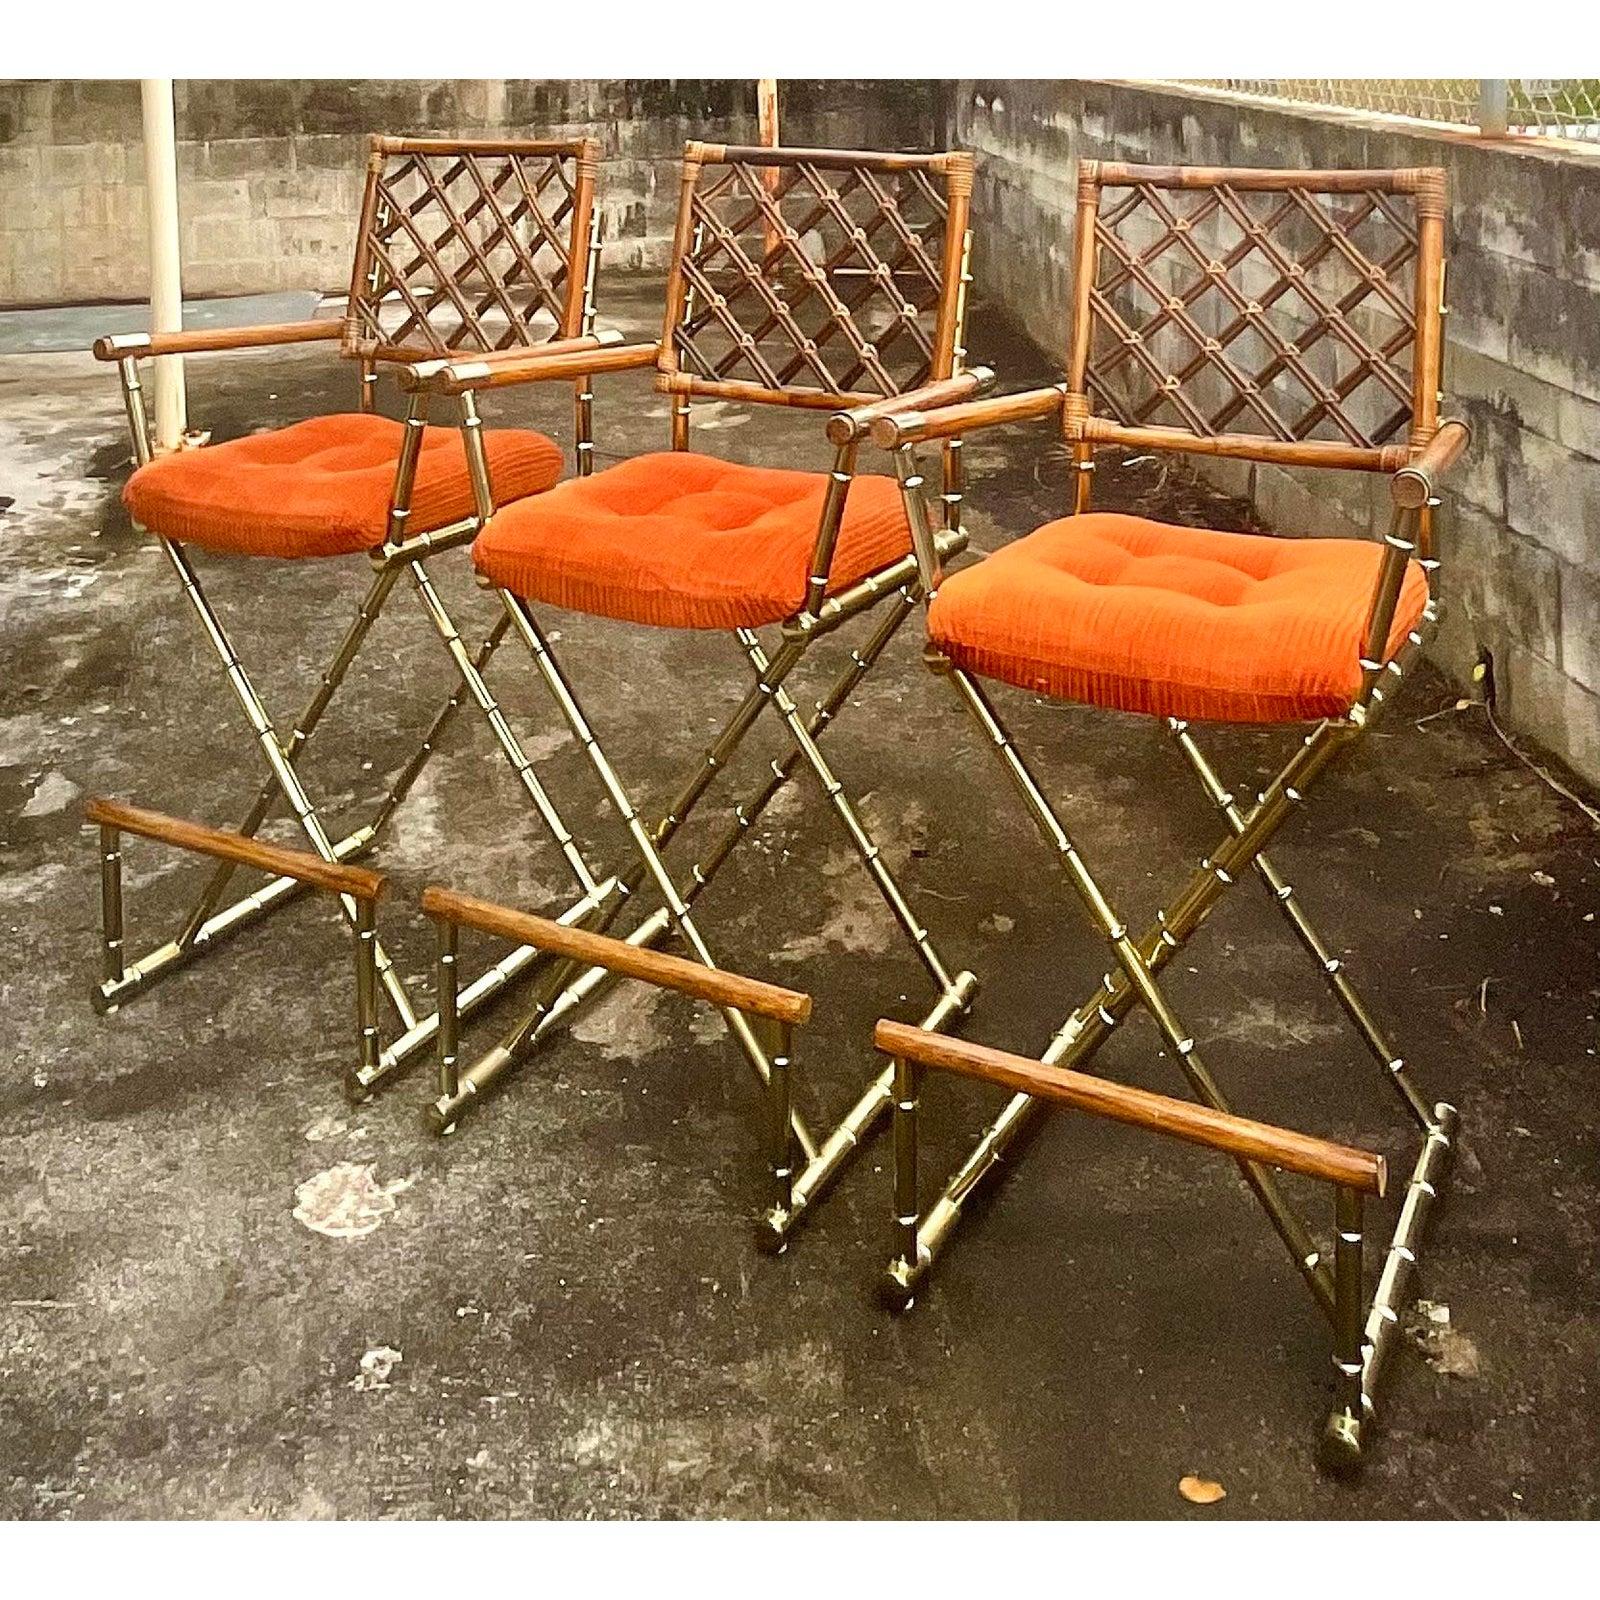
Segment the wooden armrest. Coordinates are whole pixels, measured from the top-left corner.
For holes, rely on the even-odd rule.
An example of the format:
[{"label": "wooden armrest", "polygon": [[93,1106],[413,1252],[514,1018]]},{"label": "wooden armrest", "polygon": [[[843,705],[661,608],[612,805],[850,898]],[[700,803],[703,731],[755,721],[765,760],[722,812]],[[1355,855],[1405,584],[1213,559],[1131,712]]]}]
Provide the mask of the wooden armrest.
[{"label": "wooden armrest", "polygon": [[1407,463],[1408,451],[1404,445],[1374,446],[1354,445],[1334,440],[1280,440],[1266,435],[1222,433],[1211,435],[1197,434],[1183,428],[1156,426],[1126,426],[1101,417],[1069,417],[1065,429],[1068,440],[1080,440],[1093,446],[1115,446],[1140,451],[1157,450],[1295,466],[1323,467],[1332,469],[1394,472]]},{"label": "wooden armrest", "polygon": [[470,366],[486,366],[492,368],[523,361],[530,356],[547,357],[617,346],[623,343],[624,335],[614,330],[602,330],[593,333],[555,340],[535,346],[521,345],[490,351],[453,351],[442,356],[418,351],[398,354],[397,359],[410,369],[397,374],[397,381],[402,389],[409,392],[420,388],[443,388],[440,381],[449,369]]},{"label": "wooden armrest", "polygon": [[354,865],[328,863],[307,852],[284,848],[238,834],[99,796],[88,800],[85,815],[90,822],[208,856],[262,869],[274,875],[293,878],[319,889],[374,903],[384,891],[386,880],[383,874]]},{"label": "wooden armrest", "polygon": [[611,331],[516,352],[499,352],[493,356],[419,363],[399,373],[400,386],[407,391],[424,388],[452,396],[481,389],[493,389],[535,381],[571,380],[597,374],[654,366],[659,358],[660,343],[625,345],[619,332]]},{"label": "wooden armrest", "polygon": [[1391,479],[1391,495],[1396,505],[1408,509],[1419,509],[1435,496],[1438,481],[1464,452],[1471,440],[1471,428],[1458,418],[1442,421],[1430,441]]},{"label": "wooden armrest", "polygon": [[888,396],[837,414],[830,419],[826,431],[829,441],[838,447],[866,438],[875,420],[903,411],[929,410],[950,404],[984,392],[994,383],[995,375],[991,368],[979,366],[953,376],[898,395]]},{"label": "wooden armrest", "polygon": [[104,361],[116,361],[166,355],[257,348],[318,341],[337,341],[342,337],[343,325],[339,320],[320,319],[312,321],[233,328],[104,336],[96,340],[92,348],[95,358]]},{"label": "wooden armrest", "polygon": [[635,978],[725,1007],[788,1024],[805,1023],[813,1005],[810,996],[579,928],[566,926],[536,915],[507,908],[439,886],[429,886],[422,896],[423,911],[437,920],[463,925],[631,978]]},{"label": "wooden armrest", "polygon": [[1038,1061],[884,1019],[878,1021],[873,1038],[878,1051],[927,1067],[954,1072],[1099,1116],[1374,1195],[1383,1195],[1387,1169],[1381,1156],[1086,1074],[1047,1065]]},{"label": "wooden armrest", "polygon": [[1068,391],[1064,384],[920,412],[910,410],[881,416],[872,424],[872,441],[885,450],[930,439],[951,437],[994,425],[1059,414]]}]

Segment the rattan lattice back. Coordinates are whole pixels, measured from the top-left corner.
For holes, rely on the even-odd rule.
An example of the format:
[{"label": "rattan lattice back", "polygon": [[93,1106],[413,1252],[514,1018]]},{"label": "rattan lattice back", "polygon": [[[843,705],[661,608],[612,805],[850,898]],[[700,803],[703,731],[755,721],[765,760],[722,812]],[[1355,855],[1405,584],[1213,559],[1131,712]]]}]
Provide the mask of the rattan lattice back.
[{"label": "rattan lattice back", "polygon": [[1168,428],[1203,438],[1258,438],[1285,447],[1312,441],[1344,447],[1355,465],[1385,465],[1384,447],[1430,436],[1436,424],[1440,373],[1444,175],[1439,169],[1301,172],[1140,167],[1088,161],[1080,165],[1074,320],[1069,380],[1080,413],[1098,409],[1128,428]]},{"label": "rattan lattice back", "polygon": [[416,359],[529,345],[580,333],[592,291],[594,194],[598,146],[596,141],[455,141],[377,137],[373,138],[343,340],[344,353],[371,359]]},{"label": "rattan lattice back", "polygon": [[686,152],[663,339],[662,367],[670,389],[795,405],[838,405],[898,393],[952,373],[959,363],[972,160],[965,152],[925,155],[730,147],[691,143]]}]

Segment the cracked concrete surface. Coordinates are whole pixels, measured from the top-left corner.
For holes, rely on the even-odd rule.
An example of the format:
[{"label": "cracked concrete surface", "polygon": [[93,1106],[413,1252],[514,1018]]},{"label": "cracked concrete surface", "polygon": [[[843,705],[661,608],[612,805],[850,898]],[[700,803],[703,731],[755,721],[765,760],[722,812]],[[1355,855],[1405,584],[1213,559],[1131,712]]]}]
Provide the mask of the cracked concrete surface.
[{"label": "cracked concrete surface", "polygon": [[[0,360],[0,535],[0,925],[11,952],[0,985],[0,1512],[13,1516],[1587,1516],[1600,1509],[1595,1006],[1599,843],[1589,823],[1513,760],[1473,710],[1412,725],[1454,697],[1425,673],[1369,748],[1326,784],[1281,861],[1434,1093],[1464,1108],[1464,1151],[1421,1275],[1451,1332],[1397,1349],[1366,1480],[1352,1489],[1319,1478],[1309,1451],[1326,1400],[1327,1331],[1228,1165],[1118,1128],[1057,1119],[970,1221],[910,1317],[893,1319],[873,1299],[890,1216],[886,1141],[874,1143],[780,1261],[753,1252],[748,1222],[762,1195],[759,1104],[719,1022],[681,1001],[623,988],[443,1142],[422,1130],[430,1067],[420,1062],[366,1108],[339,1100],[352,1040],[347,943],[325,903],[302,902],[108,1019],[93,1015],[98,880],[81,797],[103,791],[226,825],[258,785],[255,759],[161,557],[119,510],[126,455],[113,381],[85,357]],[[971,1036],[1032,1050],[1105,965],[1018,806],[907,629],[827,739],[947,956],[983,979]],[[865,1044],[875,1015],[918,1016],[926,984],[817,799],[796,789],[703,898],[703,928],[726,963],[817,995],[800,1054],[804,1103],[838,1112],[871,1070]],[[1173,967],[1172,986],[1241,1110],[1379,1148],[1404,1172],[1410,1151],[1393,1103],[1261,896],[1245,884]],[[1147,913],[1214,837],[1215,817],[1149,725],[1001,693],[1017,732],[1114,892]],[[382,931],[425,1002],[431,941],[415,897],[430,878],[549,912],[568,883],[490,738],[465,711],[378,857],[396,879]],[[742,666],[732,642],[561,616],[552,621],[615,762],[650,811],[731,704]],[[452,685],[447,662],[412,600],[399,592],[304,767],[338,822],[359,816]],[[283,567],[198,558],[271,704],[289,713],[343,628],[365,577],[359,561]],[[193,417],[218,438],[352,403],[353,375],[318,349],[190,363]],[[1063,506],[1068,467],[1040,429],[1016,429],[971,445],[972,529],[990,549]],[[617,860],[623,843],[572,743],[508,647],[492,676],[591,857]],[[137,947],[162,937],[201,875],[194,864],[130,841],[127,914]],[[1109,462],[1101,500],[1233,523],[1240,511],[1158,465]],[[720,413],[705,446],[743,458],[828,463],[813,420]],[[297,1189],[335,1170],[393,1205],[360,1237],[328,1237],[296,1221]],[[633,376],[606,382],[596,408],[603,455],[661,446],[665,407]],[[952,1166],[995,1097],[943,1081],[928,1091],[927,1172]],[[1157,1089],[1178,1087],[1142,1023],[1105,1051],[1104,1071]],[[1275,766],[1282,740],[1235,730],[1213,741],[1230,781],[1246,787]],[[970,345],[1021,384],[1044,374],[1039,357],[980,310]],[[458,616],[486,628],[491,612],[457,555],[433,567]],[[494,406],[567,438],[569,395],[553,388]],[[650,326],[651,285],[613,280],[605,304],[630,333]],[[1228,1498],[1201,1511],[1177,1496],[1186,1472],[1222,1481]],[[732,775],[741,788],[781,746],[769,728]],[[1332,1220],[1326,1195],[1295,1184],[1319,1231]]]}]

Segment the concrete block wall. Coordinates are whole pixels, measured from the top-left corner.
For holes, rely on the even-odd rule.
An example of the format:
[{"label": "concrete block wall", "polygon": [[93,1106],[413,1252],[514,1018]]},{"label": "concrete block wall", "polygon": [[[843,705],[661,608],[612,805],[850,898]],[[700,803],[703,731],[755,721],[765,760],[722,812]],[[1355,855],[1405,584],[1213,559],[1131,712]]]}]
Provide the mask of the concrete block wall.
[{"label": "concrete block wall", "polygon": [[[1441,665],[1464,682],[1482,650],[1493,654],[1499,711],[1507,724],[1600,784],[1600,153],[1413,131],[1358,116],[1280,110],[1142,84],[963,80],[948,89],[949,141],[977,152],[974,271],[984,295],[1004,302],[1045,349],[1066,359],[1076,161],[1080,156],[1168,164],[1351,167],[1443,166],[1449,182],[1445,410],[1471,422],[1476,440],[1440,525],[1444,619],[1433,650]],[[1297,473],[1219,462],[1209,469],[1236,492],[1251,494],[1265,524],[1285,533],[1373,534],[1388,517],[1386,485],[1365,475]]]},{"label": "concrete block wall", "polygon": [[[687,138],[756,143],[755,86],[750,80],[194,81],[176,84],[185,294],[199,296],[294,289],[346,289],[369,133],[553,136],[598,131],[605,146],[600,222],[611,271],[659,264],[665,257],[677,201],[676,166]],[[134,81],[0,81],[0,307],[137,299],[147,294],[144,174],[139,89]],[[781,108],[786,142],[928,149],[942,127],[935,84],[831,81],[785,83]]]}]

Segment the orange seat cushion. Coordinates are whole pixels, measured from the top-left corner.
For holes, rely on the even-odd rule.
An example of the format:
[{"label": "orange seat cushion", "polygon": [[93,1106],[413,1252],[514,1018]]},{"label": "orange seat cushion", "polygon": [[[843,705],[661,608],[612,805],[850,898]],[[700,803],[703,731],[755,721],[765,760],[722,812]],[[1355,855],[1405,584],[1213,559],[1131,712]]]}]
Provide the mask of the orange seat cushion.
[{"label": "orange seat cushion", "polygon": [[[1383,549],[1378,544],[1346,539],[1291,539],[1175,527],[1126,515],[1088,513],[1050,523],[944,582],[929,608],[931,639],[958,667],[1059,699],[1156,716],[1252,723],[1307,720],[1343,714],[1360,691],[1363,632]],[[1406,574],[1388,645],[1391,657],[1421,617],[1427,595],[1425,573],[1414,560]]]},{"label": "orange seat cushion", "polygon": [[[329,415],[212,446],[169,453],[136,470],[124,490],[123,501],[138,524],[166,537],[232,553],[280,557],[329,556],[370,550],[383,543],[404,425],[376,414]],[[442,426],[426,428],[418,463],[407,530],[412,535],[434,530],[471,515],[475,508],[460,430]],[[484,430],[492,486],[497,502],[537,494],[556,482],[562,467],[561,448],[540,433],[521,430]]]},{"label": "orange seat cushion", "polygon": [[[738,465],[687,451],[639,456],[585,478],[568,479],[551,493],[501,509],[473,545],[474,565],[495,584],[527,599],[593,614],[673,628],[726,629],[781,621],[801,608],[829,474]],[[910,552],[910,535],[896,482],[886,477],[859,476],[850,487],[830,577],[830,592],[845,587]]]}]

